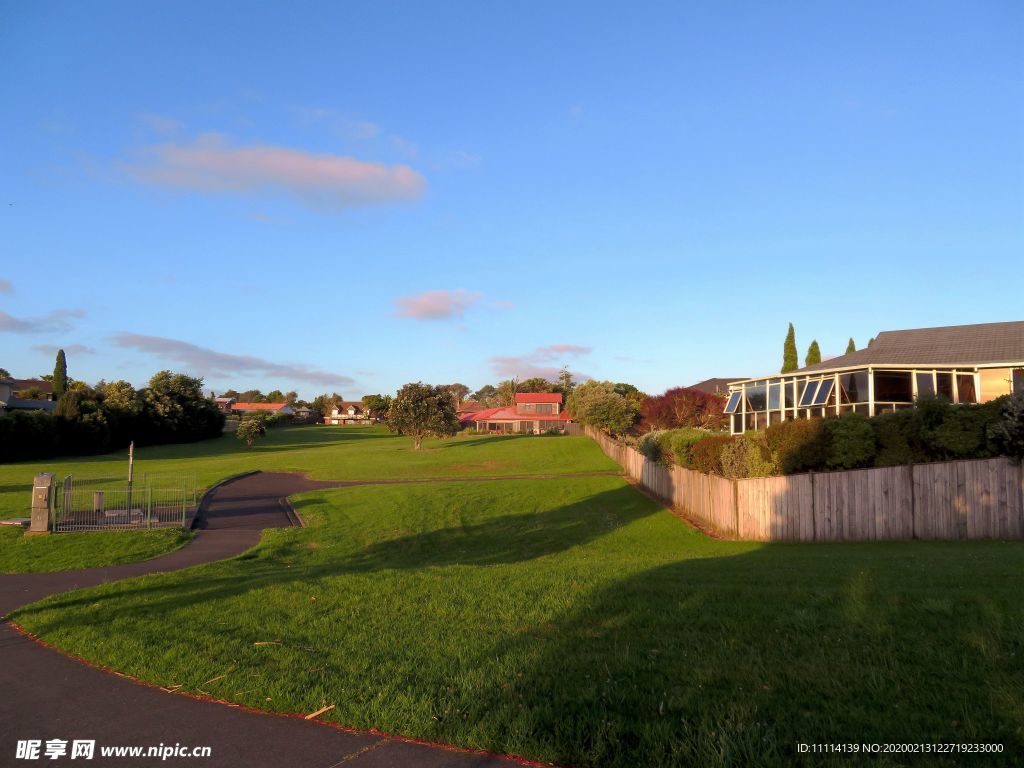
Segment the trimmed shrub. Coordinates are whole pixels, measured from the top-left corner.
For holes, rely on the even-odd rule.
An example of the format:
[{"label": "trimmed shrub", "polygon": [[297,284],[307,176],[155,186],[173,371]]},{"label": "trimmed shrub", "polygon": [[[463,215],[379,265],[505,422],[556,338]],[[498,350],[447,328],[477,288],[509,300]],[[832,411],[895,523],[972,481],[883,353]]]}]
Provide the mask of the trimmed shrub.
[{"label": "trimmed shrub", "polygon": [[731,478],[741,478],[764,477],[778,474],[778,469],[772,458],[767,446],[767,442],[765,434],[761,432],[753,432],[739,436],[732,442],[722,448],[721,453],[722,474]]},{"label": "trimmed shrub", "polygon": [[988,435],[994,447],[999,453],[1020,459],[1024,457],[1024,390],[998,400],[1001,419],[988,427]]},{"label": "trimmed shrub", "polygon": [[894,466],[927,461],[927,454],[923,446],[920,431],[920,422],[913,411],[906,410],[893,413],[880,414],[869,420],[874,431],[877,447],[877,452],[874,465],[878,467]]},{"label": "trimmed shrub", "polygon": [[853,412],[849,412],[835,419],[831,419],[825,422],[828,435],[828,448],[826,460],[827,467],[831,469],[848,469],[871,466],[877,453],[875,433],[868,418]]},{"label": "trimmed shrub", "polygon": [[642,435],[636,445],[637,450],[648,460],[654,462],[661,462],[664,456],[661,444],[661,437],[664,435],[664,431],[657,430]]},{"label": "trimmed shrub", "polygon": [[765,429],[766,446],[774,464],[782,474],[789,474],[823,469],[827,465],[829,444],[827,432],[822,419],[802,419],[781,422]]},{"label": "trimmed shrub", "polygon": [[697,442],[709,436],[708,432],[704,430],[691,428],[681,428],[666,432],[662,442],[663,450],[667,449],[676,463],[686,468],[692,464],[692,446]]},{"label": "trimmed shrub", "polygon": [[735,437],[724,435],[709,435],[693,443],[690,447],[690,462],[689,467],[701,472],[715,474],[724,475],[722,460],[722,453],[725,447],[736,441]]}]

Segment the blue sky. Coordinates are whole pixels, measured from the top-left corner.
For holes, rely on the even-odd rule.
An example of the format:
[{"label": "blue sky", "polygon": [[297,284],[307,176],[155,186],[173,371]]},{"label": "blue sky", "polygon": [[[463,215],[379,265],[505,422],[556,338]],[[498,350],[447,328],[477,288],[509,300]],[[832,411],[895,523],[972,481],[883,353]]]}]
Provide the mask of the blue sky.
[{"label": "blue sky", "polygon": [[144,380],[161,367],[203,375],[212,388],[296,389],[305,396],[335,389],[348,397],[394,389],[407,381],[486,383],[567,366],[585,375],[635,383],[650,393],[716,375],[754,375],[778,369],[787,322],[795,322],[801,355],[814,337],[828,356],[886,329],[1024,319],[1024,6],[1019,3],[524,3],[174,4],[6,2],[0,10],[0,365],[23,377],[52,370],[53,348],[65,346],[74,378]]}]

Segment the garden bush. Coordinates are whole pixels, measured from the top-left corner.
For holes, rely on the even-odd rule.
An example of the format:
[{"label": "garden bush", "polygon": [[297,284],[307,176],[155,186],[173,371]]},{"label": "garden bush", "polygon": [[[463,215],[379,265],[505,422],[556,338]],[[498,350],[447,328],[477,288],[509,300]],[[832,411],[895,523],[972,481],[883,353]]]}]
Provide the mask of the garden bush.
[{"label": "garden bush", "polygon": [[871,466],[877,453],[877,445],[874,431],[868,418],[854,412],[849,412],[835,419],[830,419],[825,422],[828,445],[826,459],[826,464],[829,469],[850,469]]},{"label": "garden bush", "polygon": [[690,447],[690,468],[706,473],[725,475],[722,463],[722,453],[726,446],[736,441],[735,437],[724,435],[709,435],[693,443]]},{"label": "garden bush", "polygon": [[722,474],[727,477],[738,478],[764,477],[778,474],[778,468],[768,448],[766,436],[763,432],[752,432],[739,436],[721,449]]},{"label": "garden bush", "polygon": [[783,474],[819,470],[827,466],[828,452],[828,436],[823,420],[819,419],[784,421],[768,427],[765,432],[767,448],[779,472]]},{"label": "garden bush", "polygon": [[1009,397],[999,399],[1000,419],[988,427],[988,436],[995,450],[1002,454],[1020,459],[1024,458],[1024,390]]}]

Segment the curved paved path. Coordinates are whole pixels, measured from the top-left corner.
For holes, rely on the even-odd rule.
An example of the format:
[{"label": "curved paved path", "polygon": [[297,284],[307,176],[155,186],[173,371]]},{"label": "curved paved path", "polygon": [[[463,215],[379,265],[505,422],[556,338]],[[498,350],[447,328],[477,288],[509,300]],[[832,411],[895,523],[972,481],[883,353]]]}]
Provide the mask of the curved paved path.
[{"label": "curved paved path", "polygon": [[[449,750],[365,733],[350,733],[305,720],[263,714],[165,692],[89,666],[30,640],[5,623],[0,624],[0,766],[59,763],[69,759],[35,761],[15,760],[18,739],[95,739],[97,755],[88,765],[123,765],[127,766],[188,764],[206,767],[333,768],[352,765],[358,768],[489,768],[516,764],[508,759]],[[259,473],[222,484],[207,500],[194,541],[176,552],[141,563],[58,573],[0,575],[0,616],[47,595],[139,575],[171,571],[240,554],[258,543],[263,528],[291,526],[290,509],[283,498],[302,491],[348,484],[313,481],[291,474]],[[99,746],[154,745],[211,746],[210,758],[99,758]]]}]

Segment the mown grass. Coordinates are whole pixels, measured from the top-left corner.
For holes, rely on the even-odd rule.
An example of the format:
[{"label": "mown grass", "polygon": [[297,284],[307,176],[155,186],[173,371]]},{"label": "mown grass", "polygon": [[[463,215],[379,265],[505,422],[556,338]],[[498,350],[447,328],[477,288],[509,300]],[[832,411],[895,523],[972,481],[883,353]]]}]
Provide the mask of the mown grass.
[{"label": "mown grass", "polygon": [[126,531],[71,533],[39,537],[25,536],[22,527],[0,526],[0,573],[25,573],[58,571],[114,565],[149,559],[180,548],[191,540],[192,533],[177,530]]},{"label": "mown grass", "polygon": [[[413,451],[411,439],[390,434],[383,427],[336,427],[314,425],[272,429],[253,449],[247,449],[233,434],[197,443],[140,448],[136,453],[135,473],[195,472],[200,486],[207,489],[223,478],[251,470],[296,471],[315,479],[340,480],[398,479],[434,477],[504,476],[522,474],[564,473],[621,470],[592,441],[584,437],[480,436],[470,433],[446,441],[428,440],[420,451]],[[33,476],[40,471],[54,471],[60,477],[71,474],[78,478],[127,478],[127,450],[97,456],[64,458],[43,461],[0,464],[0,517],[28,516]]]},{"label": "mown grass", "polygon": [[259,547],[234,560],[54,597],[16,612],[14,620],[67,650],[142,678],[268,710],[310,712],[335,704],[325,718],[353,725],[578,766],[851,764],[849,759],[798,754],[797,742],[1002,742],[1003,758],[922,758],[930,764],[985,764],[1020,761],[1024,744],[1024,545],[993,542],[778,545],[715,541],[693,531],[616,477],[590,477],[336,489],[306,494],[296,502],[309,528],[268,531]]}]

